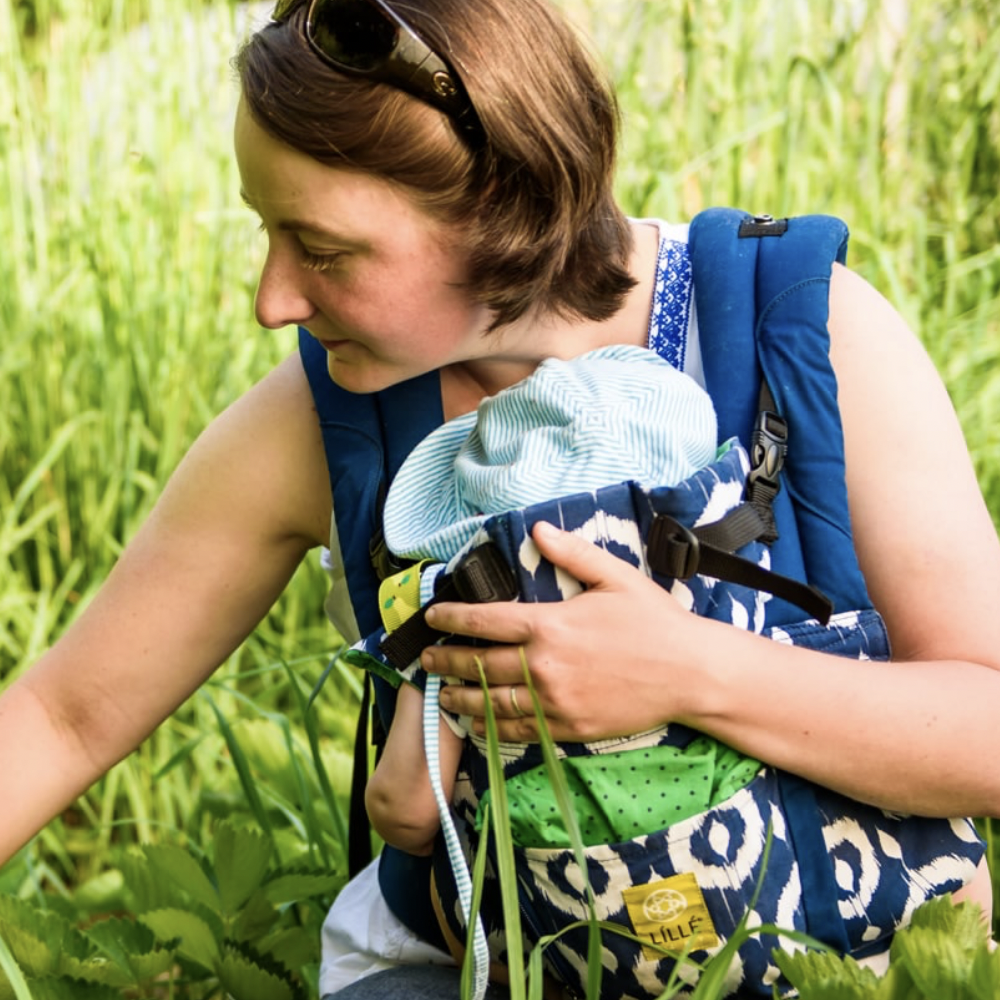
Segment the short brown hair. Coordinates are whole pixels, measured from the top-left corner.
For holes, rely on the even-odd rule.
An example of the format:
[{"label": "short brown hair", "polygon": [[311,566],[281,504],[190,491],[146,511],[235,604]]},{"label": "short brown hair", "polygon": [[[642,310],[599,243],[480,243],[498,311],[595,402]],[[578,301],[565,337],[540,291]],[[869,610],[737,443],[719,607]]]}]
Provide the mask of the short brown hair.
[{"label": "short brown hair", "polygon": [[397,0],[391,5],[459,72],[484,128],[485,142],[473,149],[442,113],[393,87],[338,73],[313,54],[304,37],[305,3],[283,24],[270,24],[250,38],[234,59],[246,104],[255,121],[276,138],[327,165],[352,167],[405,186],[422,206],[444,222],[458,225],[467,257],[470,294],[495,312],[494,327],[513,321],[535,306],[565,316],[601,320],[614,315],[634,282],[627,269],[632,233],[612,194],[619,114],[613,90],[569,25],[542,0]]}]

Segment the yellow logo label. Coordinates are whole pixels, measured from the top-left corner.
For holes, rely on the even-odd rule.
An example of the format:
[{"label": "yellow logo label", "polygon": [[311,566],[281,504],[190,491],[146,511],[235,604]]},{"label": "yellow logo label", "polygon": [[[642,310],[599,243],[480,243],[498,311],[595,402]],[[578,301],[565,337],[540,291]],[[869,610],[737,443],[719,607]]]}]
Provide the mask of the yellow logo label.
[{"label": "yellow logo label", "polygon": [[[693,873],[684,873],[653,883],[624,890],[623,895],[634,930],[637,936],[653,945],[673,951],[692,950],[715,947],[719,940],[701,891]],[[643,946],[644,957],[654,962],[663,957],[662,952],[654,948]]]}]

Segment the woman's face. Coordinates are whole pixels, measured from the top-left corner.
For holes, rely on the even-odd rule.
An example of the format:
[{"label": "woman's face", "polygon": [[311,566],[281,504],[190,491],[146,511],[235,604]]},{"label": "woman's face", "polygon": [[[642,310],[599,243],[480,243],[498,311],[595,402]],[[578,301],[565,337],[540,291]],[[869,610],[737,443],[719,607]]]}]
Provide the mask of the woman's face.
[{"label": "woman's face", "polygon": [[418,207],[405,191],[385,181],[358,172],[326,166],[271,137],[253,120],[242,101],[236,118],[235,147],[245,201],[259,214],[269,245],[256,296],[256,317],[262,326],[273,329],[292,324],[302,325],[327,348],[330,376],[345,389],[358,392],[375,391],[427,371],[476,358],[487,348],[483,335],[491,320],[486,309],[472,301],[464,289],[465,270],[451,230]]}]

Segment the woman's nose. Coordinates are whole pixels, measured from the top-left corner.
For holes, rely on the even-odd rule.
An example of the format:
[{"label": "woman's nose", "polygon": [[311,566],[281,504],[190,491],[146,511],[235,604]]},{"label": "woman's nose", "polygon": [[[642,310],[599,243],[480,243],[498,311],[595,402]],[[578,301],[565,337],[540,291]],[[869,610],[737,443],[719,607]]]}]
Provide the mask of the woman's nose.
[{"label": "woman's nose", "polygon": [[255,298],[255,313],[257,321],[263,328],[276,329],[289,325],[304,324],[313,314],[316,309],[306,294],[303,286],[306,275],[300,267],[272,248],[268,252],[260,277]]}]

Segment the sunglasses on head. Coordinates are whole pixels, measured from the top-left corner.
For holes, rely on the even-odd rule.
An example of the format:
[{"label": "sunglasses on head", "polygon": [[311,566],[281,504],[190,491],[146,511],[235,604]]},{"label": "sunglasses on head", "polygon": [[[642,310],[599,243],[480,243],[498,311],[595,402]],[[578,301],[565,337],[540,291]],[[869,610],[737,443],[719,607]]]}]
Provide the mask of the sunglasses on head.
[{"label": "sunglasses on head", "polygon": [[[483,135],[481,124],[459,77],[443,58],[433,51],[406,22],[381,0],[310,0],[306,20],[306,39],[319,57],[332,67],[346,74],[361,76],[392,85],[422,100],[448,115],[473,144],[481,144]],[[271,16],[274,22],[284,22],[305,0],[279,0]]]}]

